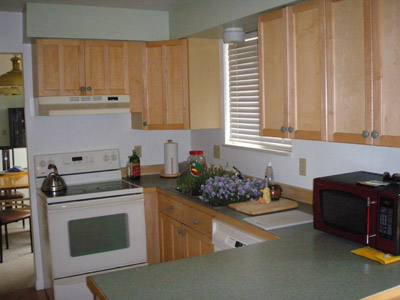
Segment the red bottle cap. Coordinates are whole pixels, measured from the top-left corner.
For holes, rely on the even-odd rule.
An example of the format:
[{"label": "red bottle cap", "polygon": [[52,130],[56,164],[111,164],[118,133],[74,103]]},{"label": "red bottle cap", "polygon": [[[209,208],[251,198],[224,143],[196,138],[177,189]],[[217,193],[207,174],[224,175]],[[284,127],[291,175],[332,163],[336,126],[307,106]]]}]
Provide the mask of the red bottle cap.
[{"label": "red bottle cap", "polygon": [[193,150],[189,152],[191,156],[192,155],[203,155],[203,151],[199,150]]}]

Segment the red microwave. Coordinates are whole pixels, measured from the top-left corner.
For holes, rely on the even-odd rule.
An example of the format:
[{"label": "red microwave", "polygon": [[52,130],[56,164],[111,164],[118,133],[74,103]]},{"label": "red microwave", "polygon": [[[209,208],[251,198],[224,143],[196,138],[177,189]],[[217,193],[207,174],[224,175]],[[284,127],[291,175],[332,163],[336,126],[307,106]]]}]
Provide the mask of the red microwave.
[{"label": "red microwave", "polygon": [[314,179],[313,200],[314,228],[362,244],[367,245],[378,250],[396,255],[400,255],[400,235],[399,225],[400,214],[399,209],[400,183],[391,183],[385,186],[372,187],[359,183],[374,180],[379,181],[383,181],[383,175],[360,171],[356,172],[323,177]]}]

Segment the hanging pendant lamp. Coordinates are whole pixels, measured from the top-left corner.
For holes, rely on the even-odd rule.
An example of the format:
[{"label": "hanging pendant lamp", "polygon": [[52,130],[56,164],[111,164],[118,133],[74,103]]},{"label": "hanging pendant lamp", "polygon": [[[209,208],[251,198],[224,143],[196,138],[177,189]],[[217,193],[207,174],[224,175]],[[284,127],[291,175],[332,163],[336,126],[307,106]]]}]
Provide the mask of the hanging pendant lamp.
[{"label": "hanging pendant lamp", "polygon": [[22,87],[23,85],[23,79],[21,67],[21,58],[20,58],[15,55],[15,56],[10,59],[12,63],[12,70],[0,76],[0,94],[9,95],[20,95],[21,93],[20,89],[17,87]]}]

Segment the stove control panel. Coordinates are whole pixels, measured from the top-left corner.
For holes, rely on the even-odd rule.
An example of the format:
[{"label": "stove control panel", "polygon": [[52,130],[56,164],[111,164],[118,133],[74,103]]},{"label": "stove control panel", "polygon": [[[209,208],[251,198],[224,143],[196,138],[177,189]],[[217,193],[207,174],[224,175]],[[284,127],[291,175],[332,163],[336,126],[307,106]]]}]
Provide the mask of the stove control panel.
[{"label": "stove control panel", "polygon": [[35,173],[36,177],[46,176],[53,171],[48,169],[49,164],[55,164],[60,175],[75,174],[98,172],[120,169],[120,158],[118,149],[111,149],[109,150],[101,150],[80,152],[40,155],[34,156]]}]

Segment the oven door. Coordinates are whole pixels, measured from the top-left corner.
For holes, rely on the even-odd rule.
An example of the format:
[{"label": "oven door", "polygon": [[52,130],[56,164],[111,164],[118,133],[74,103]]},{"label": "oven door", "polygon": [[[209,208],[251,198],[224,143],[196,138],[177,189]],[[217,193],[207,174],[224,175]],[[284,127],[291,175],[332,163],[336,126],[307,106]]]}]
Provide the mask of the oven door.
[{"label": "oven door", "polygon": [[147,262],[144,208],[144,201],[143,194],[114,197],[48,205],[48,218],[49,236],[52,261],[53,278],[55,279],[102,270],[143,263]]}]

